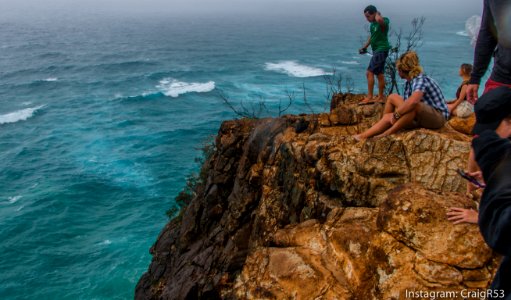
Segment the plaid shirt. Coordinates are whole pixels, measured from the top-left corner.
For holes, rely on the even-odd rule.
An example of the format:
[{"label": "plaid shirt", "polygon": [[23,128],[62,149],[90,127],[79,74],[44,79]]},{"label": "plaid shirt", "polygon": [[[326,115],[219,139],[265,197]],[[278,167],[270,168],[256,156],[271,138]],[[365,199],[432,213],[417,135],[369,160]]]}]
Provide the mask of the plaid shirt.
[{"label": "plaid shirt", "polygon": [[404,100],[408,99],[414,91],[419,91],[423,92],[423,96],[421,101],[431,106],[442,113],[446,120],[449,118],[449,114],[445,99],[441,90],[437,82],[428,76],[421,73],[417,76],[410,80],[405,83],[404,94]]}]

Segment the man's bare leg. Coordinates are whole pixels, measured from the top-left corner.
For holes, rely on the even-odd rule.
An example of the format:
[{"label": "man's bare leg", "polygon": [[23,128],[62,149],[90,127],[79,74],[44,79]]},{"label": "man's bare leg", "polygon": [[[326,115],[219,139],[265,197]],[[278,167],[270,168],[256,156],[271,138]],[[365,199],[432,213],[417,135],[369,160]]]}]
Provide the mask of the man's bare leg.
[{"label": "man's bare leg", "polygon": [[378,95],[376,99],[375,100],[379,102],[384,103],[385,101],[384,93],[385,85],[385,80],[384,73],[382,73],[377,75],[378,83]]},{"label": "man's bare leg", "polygon": [[366,74],[368,90],[367,96],[360,102],[364,103],[367,103],[373,101],[373,97],[374,81],[374,73],[368,70],[367,69]]}]

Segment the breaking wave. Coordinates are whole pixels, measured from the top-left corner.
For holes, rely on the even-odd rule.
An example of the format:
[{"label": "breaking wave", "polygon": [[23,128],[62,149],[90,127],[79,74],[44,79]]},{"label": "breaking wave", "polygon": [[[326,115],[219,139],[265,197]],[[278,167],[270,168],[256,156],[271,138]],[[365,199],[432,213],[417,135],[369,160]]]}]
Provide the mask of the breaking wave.
[{"label": "breaking wave", "polygon": [[24,121],[31,117],[32,117],[35,112],[43,107],[43,105],[40,106],[32,108],[28,108],[9,113],[1,115],[0,116],[0,124],[14,123],[20,121]]},{"label": "breaking wave", "polygon": [[265,63],[265,70],[269,71],[273,71],[281,73],[286,74],[293,77],[313,77],[327,75],[332,75],[332,73],[324,71],[323,69],[304,65],[300,64],[295,61],[280,61],[282,62],[272,63],[269,62]]},{"label": "breaking wave", "polygon": [[191,83],[186,82],[182,82],[172,78],[166,78],[161,80],[157,86],[156,86],[164,95],[172,97],[177,97],[182,94],[193,92],[201,93],[205,92],[209,92],[215,89],[215,82],[213,81],[202,83],[191,82]]}]

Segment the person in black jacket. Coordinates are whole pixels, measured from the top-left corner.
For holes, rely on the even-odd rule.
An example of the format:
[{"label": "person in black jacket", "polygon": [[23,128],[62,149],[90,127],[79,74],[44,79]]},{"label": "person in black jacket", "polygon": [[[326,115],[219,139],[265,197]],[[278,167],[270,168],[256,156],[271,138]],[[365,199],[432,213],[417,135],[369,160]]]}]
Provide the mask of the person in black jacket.
[{"label": "person in black jacket", "polygon": [[[474,57],[473,68],[467,89],[467,101],[473,104],[478,100],[478,91],[481,80],[487,70],[492,57],[494,57],[494,62],[492,72],[489,79],[487,80],[483,94],[499,86],[506,86],[511,87],[511,27],[508,21],[510,17],[511,5],[511,1],[507,0],[484,0],[481,24],[475,48]],[[470,172],[476,172],[479,168],[475,162],[473,149],[471,149],[467,163],[467,170]],[[470,184],[466,186],[468,194],[472,192],[473,188]]]},{"label": "person in black jacket", "polygon": [[494,57],[494,63],[492,72],[486,84],[483,94],[494,88],[501,86],[511,86],[511,27],[508,21],[510,17],[511,3],[509,0],[484,0],[483,11],[480,30],[478,36],[475,49],[473,67],[467,90],[467,100],[473,104],[478,98],[478,91],[481,80],[487,70],[492,57]]},{"label": "person in black jacket", "polygon": [[511,299],[511,143],[509,139],[511,135],[511,88],[499,87],[482,96],[475,105],[476,121],[474,132],[477,136],[472,143],[476,159],[481,169],[486,186],[482,196],[479,208],[479,226],[484,239],[491,248],[504,256],[498,271],[492,283],[489,298],[502,299]]}]

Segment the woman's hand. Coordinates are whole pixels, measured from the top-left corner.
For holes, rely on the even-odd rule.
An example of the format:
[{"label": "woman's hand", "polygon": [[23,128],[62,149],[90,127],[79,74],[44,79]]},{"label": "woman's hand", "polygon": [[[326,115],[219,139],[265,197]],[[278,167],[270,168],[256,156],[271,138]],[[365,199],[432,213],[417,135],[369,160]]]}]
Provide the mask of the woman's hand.
[{"label": "woman's hand", "polygon": [[447,213],[447,219],[455,224],[464,223],[470,223],[477,224],[478,220],[478,212],[472,209],[467,209],[454,207],[450,207]]}]

